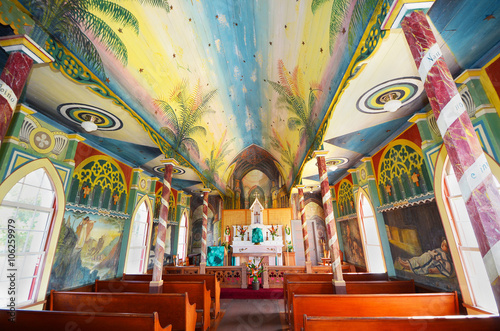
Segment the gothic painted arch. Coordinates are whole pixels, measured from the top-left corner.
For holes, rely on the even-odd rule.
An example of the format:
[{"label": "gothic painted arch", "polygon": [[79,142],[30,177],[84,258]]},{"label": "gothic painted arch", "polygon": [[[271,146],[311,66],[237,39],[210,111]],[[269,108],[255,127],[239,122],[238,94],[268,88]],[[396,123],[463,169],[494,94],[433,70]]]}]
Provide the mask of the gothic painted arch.
[{"label": "gothic painted arch", "polygon": [[[48,158],[42,158],[25,164],[8,176],[0,186],[0,206],[9,191],[24,177],[40,168],[44,169],[50,180],[55,193],[55,206],[52,220],[52,224],[48,234],[46,246],[47,247],[44,264],[43,274],[41,275],[38,292],[33,301],[40,302],[45,299],[55,252],[62,223],[66,204],[64,187],[60,177],[54,165],[50,162]],[[35,307],[30,309],[36,309]]]}]

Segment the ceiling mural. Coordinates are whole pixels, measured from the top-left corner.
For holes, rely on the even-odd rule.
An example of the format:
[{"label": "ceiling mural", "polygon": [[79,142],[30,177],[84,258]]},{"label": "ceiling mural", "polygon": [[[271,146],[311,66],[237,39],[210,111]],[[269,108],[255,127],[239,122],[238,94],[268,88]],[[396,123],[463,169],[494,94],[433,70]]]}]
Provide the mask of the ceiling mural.
[{"label": "ceiling mural", "polygon": [[[33,118],[49,124],[65,134],[78,133],[87,145],[156,177],[163,177],[162,159],[175,158],[180,164],[173,174],[172,187],[193,193],[206,186],[219,194],[238,201],[243,178],[252,171],[260,172],[282,196],[288,196],[296,183],[317,188],[319,180],[316,160],[311,159],[312,151],[319,149],[327,150],[329,185],[337,183],[364,157],[372,155],[409,126],[408,120],[415,112],[426,111],[428,101],[406,41],[397,21],[399,0],[133,0],[127,1],[105,0],[20,0],[0,2],[1,34],[27,34],[46,49],[55,59],[50,65],[35,65],[30,75],[22,105],[34,110]],[[495,20],[500,16],[499,5],[494,1],[469,1],[437,0],[424,8],[433,22],[444,57],[453,75],[468,67],[479,67],[492,59],[485,51],[500,42],[500,30]],[[250,189],[254,187],[269,188],[256,177],[248,176],[244,185]],[[394,99],[401,101],[400,108],[394,112],[386,111],[385,104]],[[86,131],[83,122],[93,122],[94,131]]]},{"label": "ceiling mural", "polygon": [[[60,3],[54,0],[21,1],[40,24],[74,53],[98,77],[157,132],[203,176],[208,182],[224,192],[226,184],[222,179],[224,172],[240,151],[254,144],[266,150],[278,161],[290,187],[327,112],[338,84],[375,8],[376,0],[250,1],[136,1],[122,2],[85,0]],[[104,109],[90,105],[58,105],[59,112],[72,121],[72,117],[98,113],[96,124],[101,128],[114,127]],[[40,31],[32,36],[39,39]]]}]

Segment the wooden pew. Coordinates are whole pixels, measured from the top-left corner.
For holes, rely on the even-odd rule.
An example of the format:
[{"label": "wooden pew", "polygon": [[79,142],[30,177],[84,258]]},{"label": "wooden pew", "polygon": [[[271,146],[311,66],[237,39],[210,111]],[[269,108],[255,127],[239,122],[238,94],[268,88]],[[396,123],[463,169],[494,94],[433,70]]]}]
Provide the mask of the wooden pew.
[{"label": "wooden pew", "polygon": [[349,294],[343,295],[335,294],[331,295],[321,294],[312,295],[306,294],[295,294],[292,298],[292,316],[293,330],[300,331],[303,326],[303,315],[316,316],[357,317],[381,317],[386,316],[390,317],[401,316],[431,316],[460,315],[459,310],[457,293],[447,293],[389,294]]},{"label": "wooden pew", "polygon": [[[414,280],[410,280],[406,281],[372,281],[368,282],[356,281],[346,281],[346,290],[347,294],[384,294],[407,293],[415,293],[415,289]],[[287,297],[284,298],[287,302],[285,306],[288,307],[287,314],[288,320],[291,321],[291,315],[293,307],[292,302],[292,296],[295,294],[335,294],[335,289],[331,281],[324,281],[298,282],[288,281],[288,288]]]},{"label": "wooden pew", "polygon": [[90,312],[123,313],[150,313],[157,312],[161,326],[172,325],[172,330],[187,330],[194,331],[196,324],[196,305],[189,302],[187,293],[179,294],[108,293],[80,292],[57,292],[52,289],[51,294],[49,310],[62,311]]},{"label": "wooden pew", "polygon": [[159,331],[168,331],[172,330],[171,324],[164,328],[159,325],[158,313],[154,312],[150,314],[103,313],[68,312],[62,311],[30,310],[15,310],[15,322],[8,321],[11,317],[9,310],[4,309],[0,309],[0,330],[18,331],[33,330],[42,331],[65,330],[96,331],[124,330]]},{"label": "wooden pew", "polygon": [[500,330],[500,317],[487,315],[457,316],[440,316],[431,318],[419,316],[411,317],[326,317],[310,316],[304,315],[304,331],[320,331],[329,330],[334,331],[357,330],[390,331],[398,331],[402,330],[409,331],[418,331],[422,330],[429,331],[449,331],[464,330],[487,331],[496,331]]},{"label": "wooden pew", "polygon": [[[288,295],[288,291],[287,286],[288,281],[333,281],[333,273],[320,273],[316,274],[298,273],[285,273],[283,277],[283,288],[285,303],[285,311],[289,310],[288,309],[288,304],[286,299]],[[343,273],[344,281],[381,281],[388,280],[388,273]]]},{"label": "wooden pew", "polygon": [[[169,281],[200,281],[205,280],[207,288],[210,292],[211,297],[214,310],[214,318],[217,318],[220,312],[220,282],[217,278],[215,274],[202,274],[198,275],[190,274],[163,274],[162,278],[164,282]],[[152,281],[152,275],[142,274],[123,274],[122,280],[141,280]]]},{"label": "wooden pew", "polygon": [[[195,303],[197,308],[197,322],[202,330],[207,330],[210,326],[210,291],[206,289],[205,281],[172,281],[163,283],[162,293],[188,293],[189,299],[191,303]],[[150,282],[146,281],[106,281],[96,280],[95,285],[95,292],[107,292],[122,293],[126,292],[149,293]]]}]

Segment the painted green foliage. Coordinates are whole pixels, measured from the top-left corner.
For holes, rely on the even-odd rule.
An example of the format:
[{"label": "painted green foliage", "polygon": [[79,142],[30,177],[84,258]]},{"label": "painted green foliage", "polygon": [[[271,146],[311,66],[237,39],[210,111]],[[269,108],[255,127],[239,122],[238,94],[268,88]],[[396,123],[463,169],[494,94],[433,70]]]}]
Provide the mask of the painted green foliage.
[{"label": "painted green foliage", "polygon": [[286,140],[286,145],[285,147],[285,143],[283,143],[274,129],[272,129],[272,131],[273,135],[269,138],[271,138],[271,146],[281,154],[281,161],[282,161],[287,165],[292,168],[292,174],[295,174],[294,154],[291,150],[291,146],[289,142],[287,141]]},{"label": "painted green foliage", "polygon": [[229,148],[235,138],[229,140],[224,142],[226,136],[227,130],[226,130],[217,145],[217,147],[213,144],[211,152],[210,157],[205,159],[205,163],[207,167],[207,169],[203,171],[203,174],[209,182],[215,182],[215,176],[218,175],[219,170],[224,164],[224,158],[233,150],[229,149]]},{"label": "painted green foliage", "polygon": [[[210,107],[209,103],[216,94],[218,90],[211,90],[203,95],[199,81],[191,93],[188,89],[187,82],[183,81],[175,87],[168,101],[157,99],[156,104],[164,114],[171,127],[162,127],[161,131],[166,137],[176,151],[187,154],[189,147],[199,158],[199,148],[194,136],[199,135],[206,136],[206,131],[205,127],[201,125],[197,125],[204,116],[209,113],[216,113]],[[178,106],[178,108],[173,107]]]},{"label": "painted green foliage", "polygon": [[316,84],[311,84],[307,100],[305,98],[303,78],[303,74],[296,65],[293,73],[289,73],[281,59],[278,63],[279,82],[267,81],[279,95],[278,100],[278,105],[285,107],[293,115],[288,118],[287,124],[290,130],[298,129],[301,137],[305,137],[307,142],[314,137],[314,122],[311,116],[311,111],[316,101],[320,91]]},{"label": "painted green foliage", "polygon": [[[88,36],[85,31],[91,34],[100,42],[125,66],[128,61],[128,54],[126,46],[116,32],[102,19],[93,13],[99,13],[103,15],[109,20],[119,23],[135,32],[135,34],[139,34],[139,23],[134,15],[127,9],[113,2],[105,0],[27,0],[26,6],[44,28],[59,39],[70,48],[101,73],[104,71],[101,59],[95,46]],[[169,6],[167,0],[136,0],[142,4],[146,4],[169,11]],[[39,36],[33,35],[34,40],[38,42],[45,40],[37,40]]]},{"label": "painted green foliage", "polygon": [[341,31],[341,27],[344,17],[345,13],[349,5],[350,0],[313,0],[311,4],[311,9],[313,14],[317,12],[321,6],[327,2],[332,1],[331,13],[329,29],[329,35],[330,43],[329,42],[330,55],[333,51],[334,44],[336,35]]}]

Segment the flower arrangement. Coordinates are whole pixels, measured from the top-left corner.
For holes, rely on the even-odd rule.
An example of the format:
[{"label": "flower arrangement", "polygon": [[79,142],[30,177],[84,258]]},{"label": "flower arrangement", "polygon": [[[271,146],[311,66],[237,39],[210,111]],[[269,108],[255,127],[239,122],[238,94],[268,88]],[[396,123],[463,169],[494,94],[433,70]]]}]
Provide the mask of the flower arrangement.
[{"label": "flower arrangement", "polygon": [[246,232],[246,230],[243,226],[239,226],[238,231],[241,236],[242,240],[244,240],[244,236]]},{"label": "flower arrangement", "polygon": [[258,282],[258,277],[262,274],[263,270],[263,266],[262,263],[263,257],[262,257],[259,262],[256,266],[254,262],[250,263],[247,262],[246,265],[249,270],[250,274],[250,278],[251,276],[253,278],[253,282]]},{"label": "flower arrangement", "polygon": [[291,241],[286,241],[287,246],[286,248],[287,252],[293,252],[293,246]]},{"label": "flower arrangement", "polygon": [[271,228],[269,231],[270,235],[271,234],[273,242],[275,238],[275,236],[277,236],[278,227],[275,228],[273,224]]}]

